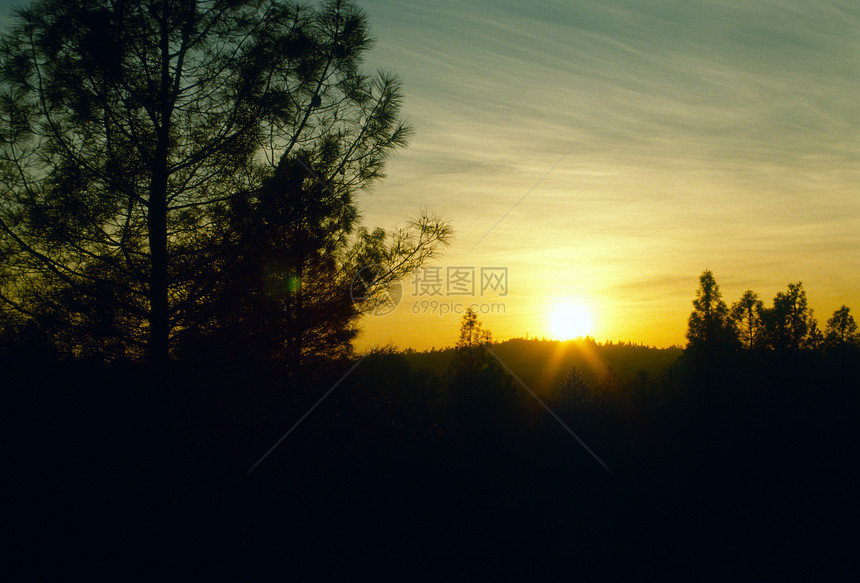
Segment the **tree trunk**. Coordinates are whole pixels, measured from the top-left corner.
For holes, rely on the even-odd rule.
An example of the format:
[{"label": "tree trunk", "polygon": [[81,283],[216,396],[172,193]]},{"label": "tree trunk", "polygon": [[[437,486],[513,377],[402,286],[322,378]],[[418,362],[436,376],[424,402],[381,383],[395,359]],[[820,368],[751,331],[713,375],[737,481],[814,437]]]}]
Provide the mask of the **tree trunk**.
[{"label": "tree trunk", "polygon": [[169,359],[169,331],[168,278],[167,225],[167,187],[166,164],[159,164],[160,168],[152,176],[149,197],[148,219],[149,242],[151,258],[149,300],[149,357],[151,364],[157,367],[165,366]]},{"label": "tree trunk", "polygon": [[168,164],[170,140],[170,128],[172,116],[170,54],[167,4],[164,2],[161,17],[160,45],[161,61],[161,76],[158,100],[158,118],[156,124],[156,144],[151,166],[151,175],[149,191],[147,223],[150,252],[149,327],[149,359],[151,364],[158,369],[164,367],[169,360],[169,337],[170,333],[168,291],[168,255],[167,216]]}]

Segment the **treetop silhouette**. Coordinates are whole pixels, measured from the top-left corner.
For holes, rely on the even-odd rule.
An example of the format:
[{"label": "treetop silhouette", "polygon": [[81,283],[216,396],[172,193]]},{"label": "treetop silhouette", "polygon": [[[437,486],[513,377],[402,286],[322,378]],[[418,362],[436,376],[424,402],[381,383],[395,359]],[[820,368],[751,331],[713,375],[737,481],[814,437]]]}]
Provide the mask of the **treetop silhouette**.
[{"label": "treetop silhouette", "polygon": [[835,311],[828,321],[825,331],[821,332],[807,301],[806,292],[801,282],[787,284],[787,289],[776,294],[770,307],[765,307],[758,294],[751,290],[745,291],[741,298],[728,310],[724,302],[716,280],[711,272],[706,270],[700,277],[700,286],[693,304],[695,311],[690,315],[687,336],[690,341],[687,348],[695,352],[709,352],[714,354],[733,350],[738,345],[748,350],[765,349],[787,352],[819,349],[823,344],[829,347],[853,345],[858,343],[857,326],[847,305]]},{"label": "treetop silhouette", "polygon": [[726,344],[733,341],[734,335],[729,322],[729,309],[723,300],[719,287],[713,274],[710,270],[705,270],[699,278],[699,288],[696,293],[696,298],[693,302],[694,310],[689,317],[687,337],[689,341],[689,347],[694,350],[711,351],[724,348]]},{"label": "treetop silhouette", "polygon": [[[294,284],[306,280],[307,263],[329,255],[329,271],[348,265],[330,256],[372,244],[385,251],[385,234],[358,232],[352,193],[382,177],[386,158],[405,144],[411,130],[400,118],[401,91],[398,79],[382,72],[369,76],[359,71],[363,57],[371,45],[365,14],[350,1],[330,0],[317,7],[274,0],[129,2],[44,0],[16,13],[15,26],[0,40],[0,258],[0,290],[5,320],[13,325],[37,322],[71,353],[102,352],[109,341],[117,354],[166,362],[176,333],[194,327],[230,271],[264,247],[289,247],[290,260],[278,263]],[[443,223],[425,218],[416,223],[432,234],[422,244],[434,247],[450,233]],[[263,242],[267,229],[279,234]]]}]

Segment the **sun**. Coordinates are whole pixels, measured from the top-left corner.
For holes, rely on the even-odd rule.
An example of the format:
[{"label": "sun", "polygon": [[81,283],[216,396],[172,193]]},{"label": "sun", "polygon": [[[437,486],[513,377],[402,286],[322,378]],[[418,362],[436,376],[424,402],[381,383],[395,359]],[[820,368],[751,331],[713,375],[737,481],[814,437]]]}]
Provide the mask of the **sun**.
[{"label": "sun", "polygon": [[566,340],[586,336],[591,334],[593,326],[593,320],[588,310],[581,305],[569,304],[560,304],[553,309],[550,315],[550,327],[554,335],[561,340]]}]

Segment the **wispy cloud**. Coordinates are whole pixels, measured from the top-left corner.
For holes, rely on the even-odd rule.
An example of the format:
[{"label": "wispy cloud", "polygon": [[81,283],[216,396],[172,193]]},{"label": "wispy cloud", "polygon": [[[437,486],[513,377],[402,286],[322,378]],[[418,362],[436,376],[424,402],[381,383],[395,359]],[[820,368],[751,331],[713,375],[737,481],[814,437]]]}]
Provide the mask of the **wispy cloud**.
[{"label": "wispy cloud", "polygon": [[[461,249],[471,248],[486,225],[509,212],[503,223],[481,245],[482,256],[504,258],[533,285],[526,294],[550,294],[583,276],[615,306],[651,308],[662,299],[667,306],[692,293],[684,283],[705,267],[720,264],[743,271],[736,277],[771,281],[802,277],[810,281],[856,281],[857,275],[834,274],[846,260],[858,261],[858,171],[860,62],[855,31],[860,27],[860,9],[845,3],[629,2],[562,3],[446,2],[430,7],[408,2],[390,36],[380,22],[391,52],[378,55],[396,69],[400,53],[416,86],[406,85],[411,116],[417,125],[416,154],[397,170],[403,172],[391,191],[429,194],[457,224]],[[573,159],[543,175],[596,115],[606,115],[599,134]],[[520,205],[515,202],[538,179],[540,183]]]},{"label": "wispy cloud", "polygon": [[[443,213],[454,225],[458,236],[445,261],[457,262],[501,216],[510,213],[475,250],[472,260],[506,264],[525,281],[510,307],[532,305],[553,292],[566,266],[591,279],[593,296],[602,292],[605,305],[629,306],[631,299],[620,292],[626,283],[638,282],[644,298],[664,294],[668,302],[689,290],[655,285],[654,281],[722,264],[740,280],[772,282],[803,279],[811,291],[819,286],[823,312],[851,299],[838,295],[860,287],[860,271],[846,267],[860,264],[860,124],[860,4],[847,0],[816,2],[797,0],[614,1],[504,0],[360,0],[378,42],[366,65],[398,73],[404,81],[405,113],[418,131],[409,148],[390,162],[387,179],[359,198],[367,223],[390,226],[424,207]],[[601,117],[600,129],[571,156],[559,159]],[[408,320],[396,324],[406,342],[444,332],[411,332]],[[1,18],[24,1],[0,0]]]}]

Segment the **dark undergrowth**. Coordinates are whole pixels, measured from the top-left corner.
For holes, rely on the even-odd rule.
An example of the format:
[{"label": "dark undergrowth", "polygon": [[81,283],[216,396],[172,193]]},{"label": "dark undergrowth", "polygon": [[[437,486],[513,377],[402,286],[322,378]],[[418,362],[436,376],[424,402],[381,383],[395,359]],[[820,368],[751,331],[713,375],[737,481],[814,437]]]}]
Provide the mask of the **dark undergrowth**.
[{"label": "dark undergrowth", "polygon": [[299,378],[276,365],[177,364],[157,377],[139,365],[17,360],[5,363],[4,422],[10,568],[18,579],[108,578],[118,580],[458,580],[767,579],[847,580],[852,577],[858,538],[858,357],[853,354],[733,356],[718,363],[683,357],[657,380],[618,382],[583,399],[574,394],[551,402],[556,420],[515,382],[498,391],[478,377],[469,386],[448,377],[412,369],[401,354],[369,356],[305,417],[353,363],[329,364]]}]

